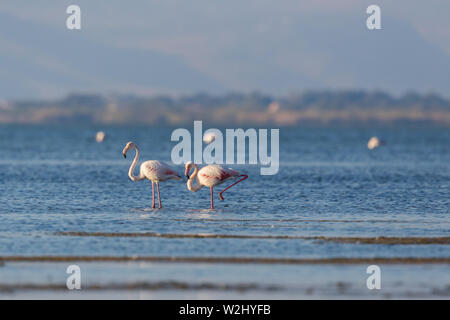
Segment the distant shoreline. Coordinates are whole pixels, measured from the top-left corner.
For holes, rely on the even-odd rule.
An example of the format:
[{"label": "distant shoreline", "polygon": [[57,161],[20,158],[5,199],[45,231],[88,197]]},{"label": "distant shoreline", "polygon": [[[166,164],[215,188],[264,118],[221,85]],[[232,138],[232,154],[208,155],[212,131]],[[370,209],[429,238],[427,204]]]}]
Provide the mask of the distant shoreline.
[{"label": "distant shoreline", "polygon": [[177,126],[191,124],[195,120],[201,120],[211,125],[260,126],[291,126],[311,124],[329,125],[336,124],[390,124],[403,123],[426,124],[450,126],[450,100],[435,94],[420,95],[415,93],[408,93],[397,98],[386,93],[353,90],[351,91],[308,91],[301,94],[278,97],[256,93],[245,94],[235,93],[217,96],[205,94],[197,94],[175,97],[161,95],[148,97],[130,96],[106,96],[91,94],[72,94],[62,99],[45,101],[0,101],[0,124],[57,124],[140,125]]}]

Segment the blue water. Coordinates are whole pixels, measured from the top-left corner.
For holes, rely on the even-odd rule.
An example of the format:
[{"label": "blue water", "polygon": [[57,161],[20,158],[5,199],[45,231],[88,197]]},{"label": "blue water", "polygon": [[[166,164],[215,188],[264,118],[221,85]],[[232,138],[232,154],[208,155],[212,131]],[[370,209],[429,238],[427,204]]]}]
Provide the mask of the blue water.
[{"label": "blue water", "polygon": [[[450,129],[402,126],[362,128],[354,127],[321,127],[281,128],[280,133],[280,170],[276,176],[260,176],[258,166],[230,166],[250,176],[247,180],[227,191],[224,203],[216,197],[216,211],[209,211],[209,189],[203,189],[195,194],[187,190],[185,181],[170,181],[161,184],[162,210],[151,210],[151,183],[147,181],[131,182],[127,175],[132,156],[124,160],[120,152],[128,140],[134,141],[141,148],[141,160],[157,159],[170,163],[170,151],[175,144],[169,140],[173,128],[118,127],[0,126],[0,256],[60,255],[127,256],[133,255],[170,256],[342,257],[450,257],[450,247],[446,245],[365,245],[285,239],[223,239],[92,237],[60,236],[57,232],[149,232],[179,234],[217,234],[363,237],[380,236],[413,236],[417,237],[450,236]],[[367,150],[367,140],[374,135],[381,137],[387,144],[373,151]],[[99,145],[94,138],[98,129],[107,132],[107,139]],[[173,166],[183,176],[183,166]]]}]

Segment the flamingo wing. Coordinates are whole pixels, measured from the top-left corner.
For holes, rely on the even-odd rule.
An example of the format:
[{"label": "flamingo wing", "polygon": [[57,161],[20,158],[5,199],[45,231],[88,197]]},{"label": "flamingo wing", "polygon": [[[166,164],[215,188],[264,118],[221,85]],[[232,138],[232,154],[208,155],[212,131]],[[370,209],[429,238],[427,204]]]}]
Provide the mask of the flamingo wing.
[{"label": "flamingo wing", "polygon": [[180,180],[182,179],[180,175],[173,170],[166,164],[162,162],[154,160],[144,162],[141,166],[141,169],[146,177],[150,180],[157,182],[164,181],[171,179],[175,179]]},{"label": "flamingo wing", "polygon": [[239,175],[237,171],[230,169],[226,169],[220,166],[216,165],[209,165],[204,167],[199,171],[198,175],[201,183],[209,187],[218,185],[224,182],[229,179]]}]

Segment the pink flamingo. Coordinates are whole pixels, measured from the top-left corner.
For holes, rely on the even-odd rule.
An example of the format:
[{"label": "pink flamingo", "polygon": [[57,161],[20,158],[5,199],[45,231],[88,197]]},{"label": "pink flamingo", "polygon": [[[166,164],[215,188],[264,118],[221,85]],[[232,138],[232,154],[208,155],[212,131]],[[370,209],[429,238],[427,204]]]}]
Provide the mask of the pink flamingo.
[{"label": "pink flamingo", "polygon": [[157,190],[159,203],[159,208],[162,208],[159,186],[159,182],[162,182],[171,179],[181,180],[182,178],[166,164],[162,162],[154,160],[151,160],[143,162],[140,167],[140,172],[139,176],[134,176],[134,171],[135,167],[139,160],[139,150],[137,146],[132,142],[128,142],[122,152],[125,159],[128,151],[132,149],[136,149],[136,154],[134,159],[129,169],[128,176],[133,181],[137,181],[145,179],[152,181],[152,193],[153,199],[152,204],[152,208],[155,208],[155,195],[154,184],[156,183]]},{"label": "pink flamingo", "polygon": [[[197,165],[191,162],[187,162],[185,166],[186,169],[185,174],[188,179],[187,186],[189,190],[195,192],[199,190],[204,186],[210,187],[211,195],[211,209],[214,209],[213,202],[213,187],[221,184],[228,180],[235,179],[241,177],[243,178],[234,183],[229,186],[219,193],[219,198],[224,201],[223,194],[224,192],[238,183],[248,178],[248,176],[240,173],[230,168],[228,169],[222,167],[218,165],[208,165],[199,170]],[[191,176],[190,174],[191,168],[195,168]],[[194,181],[196,179],[197,183],[194,186]]]}]

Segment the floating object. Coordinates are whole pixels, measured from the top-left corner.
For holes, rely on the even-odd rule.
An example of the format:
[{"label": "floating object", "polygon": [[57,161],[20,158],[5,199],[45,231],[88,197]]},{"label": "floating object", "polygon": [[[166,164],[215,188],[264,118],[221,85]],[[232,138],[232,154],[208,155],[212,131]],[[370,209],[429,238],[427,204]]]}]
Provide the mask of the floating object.
[{"label": "floating object", "polygon": [[160,197],[159,182],[163,182],[170,179],[182,180],[181,176],[179,175],[166,164],[162,162],[155,160],[151,160],[143,162],[140,167],[140,172],[139,176],[134,176],[134,171],[135,167],[139,160],[139,148],[132,142],[128,142],[122,152],[125,159],[128,151],[132,149],[136,149],[136,154],[134,159],[129,169],[128,176],[133,182],[142,180],[147,179],[152,182],[152,208],[155,208],[155,194],[154,185],[156,182],[159,204],[159,208],[162,208],[161,198]]},{"label": "floating object", "polygon": [[269,104],[267,109],[268,113],[273,114],[277,113],[280,109],[281,107],[279,103],[280,102],[274,101]]},{"label": "floating object", "polygon": [[208,133],[203,136],[203,142],[207,144],[211,143],[216,139],[216,135],[213,133]]},{"label": "floating object", "polygon": [[[188,179],[187,184],[188,190],[195,192],[199,190],[204,186],[210,187],[211,197],[211,209],[214,210],[213,201],[213,187],[221,184],[228,180],[239,178],[243,178],[232,184],[219,193],[219,198],[224,201],[223,194],[224,192],[238,183],[248,178],[248,176],[240,173],[230,168],[226,169],[218,165],[208,165],[199,170],[197,165],[189,161],[186,163],[185,168],[186,169],[185,174]],[[193,173],[190,176],[190,172],[193,167],[194,169]],[[193,184],[196,179],[196,185]]]},{"label": "floating object", "polygon": [[96,141],[99,143],[103,142],[106,137],[106,134],[102,131],[98,131],[96,135]]},{"label": "floating object", "polygon": [[368,140],[368,145],[367,145],[369,150],[372,150],[380,146],[381,142],[375,135],[374,137],[370,138],[369,142]]}]

